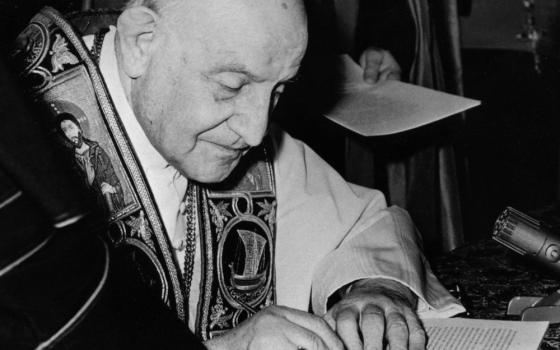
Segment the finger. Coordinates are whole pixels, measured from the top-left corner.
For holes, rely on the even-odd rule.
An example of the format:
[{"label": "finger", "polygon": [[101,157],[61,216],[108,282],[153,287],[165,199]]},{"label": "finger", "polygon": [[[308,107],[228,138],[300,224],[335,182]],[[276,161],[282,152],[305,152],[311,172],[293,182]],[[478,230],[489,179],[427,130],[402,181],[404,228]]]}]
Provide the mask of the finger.
[{"label": "finger", "polygon": [[362,66],[364,69],[363,77],[365,82],[372,84],[377,82],[379,78],[379,74],[382,62],[383,62],[383,51],[379,49],[368,49],[364,54],[362,60]]},{"label": "finger", "polygon": [[364,81],[369,84],[375,84],[379,79],[379,65],[375,63],[371,63],[367,64],[364,70],[363,77]]},{"label": "finger", "polygon": [[377,48],[373,47],[370,47],[365,50],[362,53],[359,59],[359,64],[364,70],[369,60],[373,59],[372,58],[371,56],[375,56],[379,57],[378,59],[379,65],[381,62],[381,55],[382,49]]},{"label": "finger", "polygon": [[404,317],[401,313],[395,311],[386,315],[386,339],[389,345],[391,350],[407,350],[409,334],[407,325],[406,321]]},{"label": "finger", "polygon": [[392,80],[400,80],[401,76],[401,70],[400,66],[396,60],[389,51],[383,50],[382,52],[383,54],[380,65],[379,70],[380,71],[379,76],[379,81]]},{"label": "finger", "polygon": [[410,312],[405,314],[409,336],[408,347],[409,345],[409,350],[424,350],[426,347],[426,335],[425,331],[422,326],[420,321],[414,312]]},{"label": "finger", "polygon": [[379,75],[379,82],[390,80],[401,80],[401,72],[397,70],[387,69],[383,70],[382,69]]},{"label": "finger", "polygon": [[279,307],[278,310],[288,320],[306,329],[319,336],[329,349],[342,349],[342,343],[334,331],[330,327],[325,320],[319,317],[303,311]]},{"label": "finger", "polygon": [[364,71],[363,76],[364,81],[369,84],[375,84],[379,79],[379,67],[374,65],[368,65]]},{"label": "finger", "polygon": [[332,309],[323,316],[323,318],[327,323],[329,326],[333,331],[336,330],[336,322],[333,317],[333,314]]},{"label": "finger", "polygon": [[328,347],[325,343],[323,339],[315,333],[298,325],[292,323],[291,326],[283,330],[286,341],[292,345],[286,349],[290,349],[321,350],[331,350],[332,348]]},{"label": "finger", "polygon": [[382,309],[376,305],[368,304],[362,311],[360,328],[363,336],[364,350],[383,350],[383,339],[385,324],[384,314]]},{"label": "finger", "polygon": [[349,308],[345,308],[336,315],[336,331],[342,340],[347,350],[362,350],[363,346],[362,342],[360,338],[358,323],[359,313],[354,310]]}]

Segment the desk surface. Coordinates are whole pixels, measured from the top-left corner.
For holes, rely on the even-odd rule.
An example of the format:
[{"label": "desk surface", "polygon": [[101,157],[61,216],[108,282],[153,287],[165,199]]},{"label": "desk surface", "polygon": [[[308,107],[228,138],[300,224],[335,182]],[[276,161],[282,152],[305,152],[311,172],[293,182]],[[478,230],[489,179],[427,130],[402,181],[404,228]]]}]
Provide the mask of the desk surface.
[{"label": "desk surface", "polygon": [[[434,261],[432,267],[435,273],[444,285],[449,288],[458,284],[468,298],[464,302],[472,317],[476,318],[512,320],[517,318],[505,315],[509,300],[516,296],[545,296],[560,288],[560,278],[542,270],[543,268],[510,251],[510,250],[491,240],[487,240],[459,248]],[[549,328],[542,346],[542,350],[560,349],[560,325],[554,325]]]}]

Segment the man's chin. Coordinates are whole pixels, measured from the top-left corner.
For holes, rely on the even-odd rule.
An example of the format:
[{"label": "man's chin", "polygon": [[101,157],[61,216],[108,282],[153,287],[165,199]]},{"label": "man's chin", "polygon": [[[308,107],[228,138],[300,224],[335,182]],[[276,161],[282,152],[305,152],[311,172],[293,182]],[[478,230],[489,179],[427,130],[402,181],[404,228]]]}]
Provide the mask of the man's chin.
[{"label": "man's chin", "polygon": [[235,168],[238,162],[236,161],[230,164],[214,167],[206,167],[203,169],[196,171],[187,171],[187,178],[201,183],[211,184],[215,183],[219,183],[225,180],[232,172]]},{"label": "man's chin", "polygon": [[225,173],[227,174],[214,174],[201,176],[197,176],[189,179],[194,180],[200,183],[204,183],[209,184],[219,183],[223,181],[228,177],[230,173]]}]

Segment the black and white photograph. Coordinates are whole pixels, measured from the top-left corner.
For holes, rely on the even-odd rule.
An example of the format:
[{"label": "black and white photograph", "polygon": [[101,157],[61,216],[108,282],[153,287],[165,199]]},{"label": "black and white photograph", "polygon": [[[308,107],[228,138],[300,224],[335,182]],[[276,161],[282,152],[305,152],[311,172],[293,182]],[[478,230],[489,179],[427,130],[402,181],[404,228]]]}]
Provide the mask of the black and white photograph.
[{"label": "black and white photograph", "polygon": [[560,1],[549,0],[0,0],[0,335],[0,349],[23,349],[394,350],[560,350]]}]

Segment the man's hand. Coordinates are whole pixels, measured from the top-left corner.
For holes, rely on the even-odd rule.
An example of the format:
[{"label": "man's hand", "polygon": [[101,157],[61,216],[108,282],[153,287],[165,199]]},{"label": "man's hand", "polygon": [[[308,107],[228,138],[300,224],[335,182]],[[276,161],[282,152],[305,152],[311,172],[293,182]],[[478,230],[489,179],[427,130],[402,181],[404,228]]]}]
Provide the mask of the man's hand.
[{"label": "man's hand", "polygon": [[414,310],[418,299],[407,288],[395,281],[384,279],[367,279],[355,282],[345,296],[327,312],[324,318],[340,337],[348,350],[379,350],[384,349],[386,344],[390,350],[418,350],[425,349],[426,335]]},{"label": "man's hand", "polygon": [[283,350],[288,349],[295,350],[299,349],[312,350],[343,350],[343,345],[338,337],[323,319],[306,312],[278,306],[272,306],[262,310],[230,331],[221,336],[208,340],[204,345],[211,350],[233,349],[237,350],[262,349],[276,349]]},{"label": "man's hand", "polygon": [[363,76],[366,83],[373,84],[388,80],[401,80],[401,68],[389,51],[373,47],[369,47],[364,51],[360,57],[359,64],[364,70]]}]

